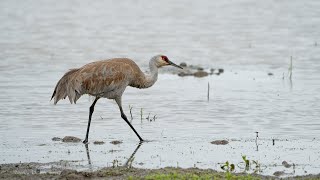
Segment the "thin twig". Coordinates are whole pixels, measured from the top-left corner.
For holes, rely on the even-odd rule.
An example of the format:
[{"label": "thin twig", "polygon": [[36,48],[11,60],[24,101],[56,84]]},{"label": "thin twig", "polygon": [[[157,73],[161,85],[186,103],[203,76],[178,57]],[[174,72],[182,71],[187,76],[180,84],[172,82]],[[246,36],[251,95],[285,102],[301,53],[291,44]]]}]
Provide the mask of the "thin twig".
[{"label": "thin twig", "polygon": [[129,107],[131,118],[131,123],[133,119],[132,110],[133,107],[129,105]]},{"label": "thin twig", "polygon": [[150,113],[149,113],[147,118],[146,118],[149,122],[150,117]]},{"label": "thin twig", "polygon": [[208,81],[208,86],[207,95],[207,99],[209,102],[210,92],[209,94],[210,90],[210,85]]},{"label": "thin twig", "polygon": [[292,75],[293,65],[292,61],[292,57],[291,55],[289,70],[288,68],[289,74],[290,81],[292,79]]},{"label": "thin twig", "polygon": [[257,152],[258,150],[258,137],[259,139],[258,133],[260,132],[255,132],[256,134],[256,140],[255,141],[257,150],[256,148]]}]

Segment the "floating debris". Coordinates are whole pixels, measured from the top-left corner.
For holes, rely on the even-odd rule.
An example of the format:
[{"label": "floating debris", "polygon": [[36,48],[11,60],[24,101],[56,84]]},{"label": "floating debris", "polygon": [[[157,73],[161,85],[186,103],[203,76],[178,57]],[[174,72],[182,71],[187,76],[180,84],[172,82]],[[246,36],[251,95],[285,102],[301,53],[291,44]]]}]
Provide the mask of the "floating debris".
[{"label": "floating debris", "polygon": [[116,150],[112,149],[107,152],[112,153],[114,153],[124,151],[122,150]]},{"label": "floating debris", "polygon": [[272,174],[275,176],[281,176],[285,174],[285,172],[283,171],[277,171]]},{"label": "floating debris", "polygon": [[183,62],[179,64],[181,65],[179,66],[183,67],[187,67],[187,64],[184,62]]},{"label": "floating debris", "polygon": [[106,143],[103,141],[94,141],[93,144],[97,145],[101,145]]},{"label": "floating debris", "polygon": [[273,76],[274,74],[270,72],[269,71],[268,76]]},{"label": "floating debris", "polygon": [[290,168],[292,165],[287,162],[288,161],[283,161],[282,164],[285,168]]},{"label": "floating debris", "polygon": [[197,70],[199,71],[203,71],[205,69],[202,67],[198,67]]},{"label": "floating debris", "polygon": [[123,143],[122,141],[114,140],[115,141],[111,141],[110,143],[115,145]]},{"label": "floating debris", "polygon": [[74,143],[79,142],[81,141],[81,139],[73,136],[65,136],[62,140],[62,142],[76,142]]},{"label": "floating debris", "polygon": [[202,78],[200,77],[205,77],[209,75],[219,75],[224,72],[224,69],[221,68],[217,69],[207,67],[203,67],[196,65],[187,65],[187,63],[184,62],[180,63],[180,66],[184,68],[182,69],[180,69],[170,68],[166,71],[173,74],[177,74],[177,75],[182,77],[187,76],[192,76]]},{"label": "floating debris", "polygon": [[214,140],[216,141],[212,141],[211,144],[220,145],[225,145],[229,143],[227,140]]},{"label": "floating debris", "polygon": [[194,75],[190,72],[191,73],[187,72],[181,72],[177,74],[179,75],[178,76],[184,77],[185,76],[192,76]]},{"label": "floating debris", "polygon": [[58,137],[54,137],[53,136],[52,141],[61,141],[62,139]]},{"label": "floating debris", "polygon": [[195,77],[204,77],[209,75],[209,73],[202,70],[200,70],[196,72],[193,74]]}]

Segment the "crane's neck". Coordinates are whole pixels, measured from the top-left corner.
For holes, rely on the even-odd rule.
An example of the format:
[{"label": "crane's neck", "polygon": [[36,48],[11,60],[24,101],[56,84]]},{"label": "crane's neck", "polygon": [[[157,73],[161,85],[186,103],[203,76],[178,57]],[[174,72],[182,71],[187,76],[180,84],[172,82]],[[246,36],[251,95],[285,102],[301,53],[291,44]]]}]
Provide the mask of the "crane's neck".
[{"label": "crane's neck", "polygon": [[151,59],[149,63],[149,70],[150,70],[149,72],[145,74],[145,77],[144,82],[142,88],[146,88],[150,87],[157,81],[158,75],[158,67],[157,67],[155,59]]}]

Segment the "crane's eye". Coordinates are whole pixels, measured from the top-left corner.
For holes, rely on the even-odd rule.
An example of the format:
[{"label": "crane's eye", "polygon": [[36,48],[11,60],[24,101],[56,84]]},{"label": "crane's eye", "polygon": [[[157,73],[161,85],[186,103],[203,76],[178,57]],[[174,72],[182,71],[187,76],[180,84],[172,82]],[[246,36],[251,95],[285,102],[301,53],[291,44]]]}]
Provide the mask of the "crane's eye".
[{"label": "crane's eye", "polygon": [[167,63],[169,59],[165,56],[161,56],[162,60],[166,61]]}]

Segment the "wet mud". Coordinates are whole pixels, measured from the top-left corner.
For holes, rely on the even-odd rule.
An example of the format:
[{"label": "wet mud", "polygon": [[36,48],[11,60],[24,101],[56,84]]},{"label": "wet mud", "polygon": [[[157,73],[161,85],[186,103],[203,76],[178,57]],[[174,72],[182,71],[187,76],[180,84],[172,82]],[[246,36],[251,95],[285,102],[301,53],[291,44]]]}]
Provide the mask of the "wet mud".
[{"label": "wet mud", "polygon": [[[274,176],[265,176],[257,174],[236,173],[232,173],[220,172],[210,169],[188,168],[179,168],[169,167],[158,169],[148,169],[121,167],[108,167],[102,168],[98,170],[89,170],[79,171],[70,169],[66,169],[61,166],[66,162],[55,162],[53,163],[44,163],[46,164],[34,163],[6,164],[1,165],[0,174],[0,179],[107,179],[153,179],[160,178],[171,177],[175,179],[188,179],[188,177],[194,179],[208,178],[213,179],[225,179],[228,177],[232,179],[278,179],[279,176],[286,174],[282,171],[278,171],[274,173]],[[293,178],[302,179],[320,179],[320,174],[317,175],[297,176]],[[49,167],[51,168],[44,168]]]}]

